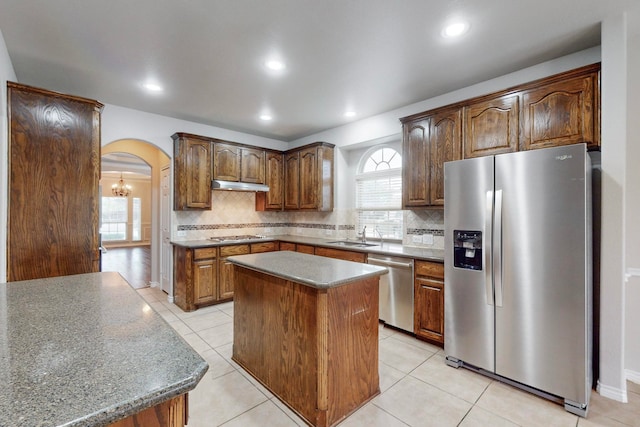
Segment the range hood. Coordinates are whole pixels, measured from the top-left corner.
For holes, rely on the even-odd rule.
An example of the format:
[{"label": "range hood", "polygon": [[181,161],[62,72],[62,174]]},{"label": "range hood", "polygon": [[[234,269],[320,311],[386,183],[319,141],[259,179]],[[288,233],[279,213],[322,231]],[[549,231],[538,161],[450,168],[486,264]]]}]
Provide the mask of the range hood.
[{"label": "range hood", "polygon": [[266,185],[253,183],[239,182],[228,181],[218,180],[212,180],[212,190],[230,190],[237,191],[260,192],[268,192],[270,188]]}]

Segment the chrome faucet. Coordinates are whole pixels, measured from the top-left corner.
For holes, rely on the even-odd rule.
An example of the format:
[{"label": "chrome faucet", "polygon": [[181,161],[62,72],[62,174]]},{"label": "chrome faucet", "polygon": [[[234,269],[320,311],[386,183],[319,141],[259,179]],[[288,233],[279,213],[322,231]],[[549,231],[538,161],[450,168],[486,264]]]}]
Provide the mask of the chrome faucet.
[{"label": "chrome faucet", "polygon": [[377,224],[374,229],[377,233],[379,235],[380,241],[381,246],[383,242],[383,236],[379,230]]},{"label": "chrome faucet", "polygon": [[363,228],[361,233],[358,233],[358,234],[361,238],[361,242],[364,243],[366,243],[366,224]]}]

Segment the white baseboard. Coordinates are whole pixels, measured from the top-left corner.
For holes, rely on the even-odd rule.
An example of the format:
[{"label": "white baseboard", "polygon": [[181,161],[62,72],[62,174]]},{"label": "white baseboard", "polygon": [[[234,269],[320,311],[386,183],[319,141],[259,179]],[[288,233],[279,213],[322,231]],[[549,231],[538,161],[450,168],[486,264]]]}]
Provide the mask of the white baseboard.
[{"label": "white baseboard", "polygon": [[150,280],[149,285],[152,288],[156,288],[160,286],[159,282],[151,281]]},{"label": "white baseboard", "polygon": [[597,387],[597,391],[601,396],[624,403],[628,402],[626,389],[621,389],[609,386],[603,385],[598,381]]},{"label": "white baseboard", "polygon": [[625,369],[625,375],[626,379],[637,384],[640,384],[640,372],[634,371],[627,369]]},{"label": "white baseboard", "polygon": [[170,295],[169,296],[168,294],[167,299],[169,303],[174,303],[174,297]]}]

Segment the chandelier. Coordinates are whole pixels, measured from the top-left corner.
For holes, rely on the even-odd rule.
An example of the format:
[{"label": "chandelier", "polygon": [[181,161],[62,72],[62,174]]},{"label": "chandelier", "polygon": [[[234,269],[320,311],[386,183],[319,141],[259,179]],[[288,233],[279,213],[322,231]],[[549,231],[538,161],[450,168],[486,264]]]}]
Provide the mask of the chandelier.
[{"label": "chandelier", "polygon": [[131,192],[131,186],[127,184],[125,184],[121,174],[120,179],[118,183],[112,185],[112,193],[114,196],[121,197],[128,197]]}]

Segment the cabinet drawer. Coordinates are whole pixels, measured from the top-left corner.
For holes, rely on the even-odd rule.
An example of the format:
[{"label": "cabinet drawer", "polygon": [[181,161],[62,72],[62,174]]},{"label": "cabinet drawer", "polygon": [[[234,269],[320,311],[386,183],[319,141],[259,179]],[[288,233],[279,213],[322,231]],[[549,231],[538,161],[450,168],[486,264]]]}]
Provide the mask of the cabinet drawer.
[{"label": "cabinet drawer", "polygon": [[341,250],[322,247],[316,247],[315,251],[315,255],[323,256],[328,257],[345,260],[364,263],[366,262],[366,255],[365,253],[350,251]]},{"label": "cabinet drawer", "polygon": [[247,243],[247,245],[242,245],[220,246],[220,256],[225,257],[235,255],[250,254],[250,247]]},{"label": "cabinet drawer", "polygon": [[250,245],[251,247],[251,253],[257,253],[274,251],[278,250],[278,243],[274,241],[275,242],[270,242],[254,243]]},{"label": "cabinet drawer", "polygon": [[296,245],[295,243],[287,242],[280,242],[279,244],[281,252],[282,251],[295,251],[296,249]]},{"label": "cabinet drawer", "polygon": [[310,254],[314,254],[315,247],[310,245],[298,244],[296,246],[296,251],[298,252]]},{"label": "cabinet drawer", "polygon": [[422,276],[435,278],[440,279],[444,279],[444,264],[434,262],[416,261],[414,265],[415,273],[416,276]]},{"label": "cabinet drawer", "polygon": [[195,249],[194,252],[194,260],[215,258],[216,256],[216,250],[218,250],[214,247],[209,247],[211,248],[203,248]]}]

